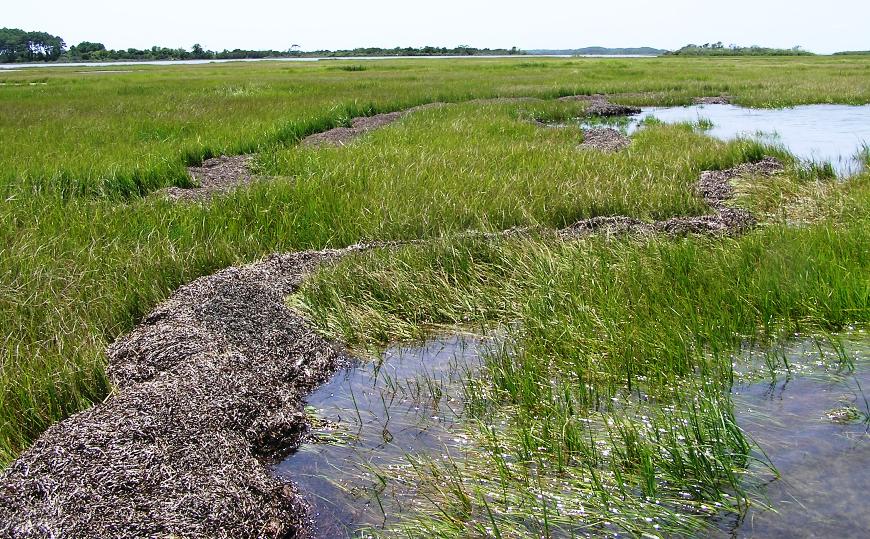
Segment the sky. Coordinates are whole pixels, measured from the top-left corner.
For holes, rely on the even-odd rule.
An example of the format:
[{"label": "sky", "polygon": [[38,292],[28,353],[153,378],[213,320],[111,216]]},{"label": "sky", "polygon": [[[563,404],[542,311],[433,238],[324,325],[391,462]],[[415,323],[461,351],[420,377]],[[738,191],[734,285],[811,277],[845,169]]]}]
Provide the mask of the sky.
[{"label": "sky", "polygon": [[700,0],[616,1],[553,0],[482,2],[447,0],[423,3],[395,0],[346,1],[212,0],[207,2],[151,0],[130,6],[119,0],[44,0],[36,2],[10,2],[3,10],[0,26],[44,31],[63,37],[69,46],[84,41],[102,42],[109,48],[191,47],[195,42],[210,50],[242,48],[286,50],[296,43],[302,50],[341,49],[369,46],[447,46],[468,45],[482,48],[563,49],[597,45],[613,47],[644,46],[675,49],[689,43],[721,42],[789,48],[798,45],[815,53],[870,49],[870,0],[730,0],[714,2]]}]

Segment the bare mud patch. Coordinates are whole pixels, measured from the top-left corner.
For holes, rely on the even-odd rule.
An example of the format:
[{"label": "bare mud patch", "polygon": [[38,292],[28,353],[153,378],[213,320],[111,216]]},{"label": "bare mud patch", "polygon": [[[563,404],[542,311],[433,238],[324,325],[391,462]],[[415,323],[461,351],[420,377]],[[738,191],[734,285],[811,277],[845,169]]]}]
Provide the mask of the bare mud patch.
[{"label": "bare mud patch", "polygon": [[223,156],[205,160],[199,167],[188,167],[188,172],[197,185],[190,188],[172,187],[158,191],[157,194],[174,201],[185,200],[200,200],[207,199],[217,194],[224,193],[252,183],[256,178],[252,172],[250,166],[254,159],[254,155],[237,155],[235,156]]},{"label": "bare mud patch", "polygon": [[393,123],[407,115],[422,110],[441,106],[444,104],[436,102],[398,111],[354,118],[350,127],[337,127],[324,132],[311,135],[302,140],[301,145],[311,147],[323,145],[334,145],[341,146],[370,131]]},{"label": "bare mud patch", "polygon": [[611,128],[592,128],[583,130],[583,141],[578,147],[585,149],[593,149],[604,152],[616,152],[625,149],[630,145],[631,141],[628,137],[618,130]]}]

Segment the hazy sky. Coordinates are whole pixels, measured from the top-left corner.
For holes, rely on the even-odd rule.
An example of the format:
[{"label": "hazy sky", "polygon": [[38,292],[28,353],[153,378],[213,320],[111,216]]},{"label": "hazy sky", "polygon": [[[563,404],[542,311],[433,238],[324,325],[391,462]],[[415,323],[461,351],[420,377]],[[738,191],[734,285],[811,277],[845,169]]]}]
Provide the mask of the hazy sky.
[{"label": "hazy sky", "polygon": [[615,1],[504,0],[497,2],[475,2],[467,0],[439,0],[422,3],[396,0],[343,1],[217,0],[206,2],[151,0],[128,7],[124,1],[90,0],[64,1],[44,0],[37,2],[9,2],[3,10],[0,26],[39,30],[59,35],[72,45],[84,40],[103,42],[108,48],[149,47],[153,45],[188,48],[197,41],[207,49],[241,48],[285,50],[298,43],[303,50],[353,48],[363,46],[455,46],[464,43],[475,47],[568,48],[596,45],[677,48],[687,43],[716,42],[783,47],[801,46],[815,52],[826,53],[841,50],[870,49],[870,0],[727,0],[714,2],[701,0]]}]

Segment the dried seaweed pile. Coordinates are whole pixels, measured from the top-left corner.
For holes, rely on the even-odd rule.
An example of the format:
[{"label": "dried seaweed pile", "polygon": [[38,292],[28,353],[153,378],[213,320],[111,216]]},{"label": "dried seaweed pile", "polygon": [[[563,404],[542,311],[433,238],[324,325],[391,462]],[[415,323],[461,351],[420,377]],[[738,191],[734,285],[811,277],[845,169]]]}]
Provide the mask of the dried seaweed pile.
[{"label": "dried seaweed pile", "polygon": [[742,164],[728,169],[717,171],[703,171],[695,187],[696,192],[714,211],[709,214],[701,216],[677,217],[651,223],[624,216],[603,216],[580,221],[561,231],[563,237],[599,231],[610,234],[625,234],[623,233],[680,235],[693,234],[712,234],[717,235],[738,234],[744,232],[756,224],[756,218],[749,212],[743,209],[730,207],[725,203],[735,195],[730,180],[743,176],[770,176],[783,170],[781,162],[775,158],[767,156],[759,162]]},{"label": "dried seaweed pile", "polygon": [[580,147],[583,148],[590,148],[605,152],[616,152],[626,148],[630,145],[631,140],[624,134],[614,128],[596,128],[584,129],[583,133],[584,137]]},{"label": "dried seaweed pile", "polygon": [[270,476],[259,456],[294,446],[307,428],[301,399],[346,360],[343,352],[316,335],[305,321],[286,307],[283,300],[315,265],[361,248],[357,246],[338,251],[306,252],[275,256],[249,266],[227,269],[184,286],[149,315],[140,326],[109,348],[110,374],[120,390],[101,404],[50,427],[32,447],[0,475],[0,537],[291,537],[306,529],[304,506],[291,486]]},{"label": "dried seaweed pile", "polygon": [[223,156],[205,160],[200,167],[188,167],[188,173],[198,185],[191,188],[170,187],[159,192],[171,200],[197,200],[206,199],[216,194],[222,193],[251,183],[255,178],[250,168],[253,159],[253,155],[237,155],[235,156]]},{"label": "dried seaweed pile", "polygon": [[587,105],[585,111],[585,115],[602,117],[625,116],[639,114],[641,109],[633,106],[616,104],[609,101],[607,96],[602,94],[596,94],[592,95],[583,95],[565,96],[558,99],[560,101],[586,101]]},{"label": "dried seaweed pile", "polygon": [[302,140],[301,144],[305,146],[334,145],[344,145],[355,138],[372,130],[388,125],[413,112],[443,105],[436,102],[399,111],[354,118],[349,127],[340,126],[320,133],[313,134]]}]

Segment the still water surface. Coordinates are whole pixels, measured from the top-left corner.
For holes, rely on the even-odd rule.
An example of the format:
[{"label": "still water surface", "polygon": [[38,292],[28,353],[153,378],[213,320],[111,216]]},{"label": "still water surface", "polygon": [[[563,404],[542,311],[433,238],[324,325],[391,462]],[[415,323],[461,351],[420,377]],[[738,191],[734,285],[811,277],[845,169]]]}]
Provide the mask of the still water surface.
[{"label": "still water surface", "polygon": [[700,105],[684,107],[646,108],[628,125],[628,132],[636,130],[645,118],[652,117],[667,123],[711,121],[713,127],[705,132],[724,141],[740,137],[757,139],[764,142],[783,146],[802,160],[818,162],[830,162],[838,175],[847,176],[858,172],[862,166],[862,159],[858,158],[859,152],[866,151],[870,140],[870,105],[856,106],[820,104],[778,109],[758,109],[727,105]]},{"label": "still water surface", "polygon": [[480,365],[480,355],[493,345],[493,340],[480,336],[451,335],[434,338],[421,345],[402,345],[389,348],[374,362],[363,363],[340,372],[329,382],[312,394],[307,401],[311,411],[327,422],[313,427],[315,443],[306,444],[276,467],[275,474],[294,481],[315,511],[315,539],[354,537],[354,531],[367,527],[381,527],[390,524],[415,495],[413,485],[392,481],[380,491],[376,476],[377,469],[407,465],[402,457],[406,454],[461,457],[464,448],[470,442],[459,425],[463,410],[461,377]]},{"label": "still water surface", "polygon": [[[498,345],[497,340],[478,336],[456,335],[437,337],[421,345],[400,345],[388,348],[376,362],[363,363],[339,373],[307,400],[315,416],[327,420],[313,428],[315,438],[274,468],[275,475],[294,481],[315,511],[316,538],[347,538],[366,528],[379,528],[393,523],[416,495],[413,483],[392,481],[379,486],[376,471],[387,468],[395,476],[396,466],[408,466],[401,456],[408,454],[460,460],[473,441],[462,432],[463,408],[462,378],[480,368],[481,356]],[[870,335],[860,332],[843,336],[841,353],[812,339],[797,339],[778,349],[778,357],[785,358],[790,370],[780,370],[773,381],[735,384],[733,394],[738,423],[776,467],[781,477],[766,477],[760,490],[773,510],[753,506],[744,515],[727,517],[715,523],[722,537],[862,537],[870,527],[870,511],[865,510],[870,477],[870,424],[865,419],[870,412],[870,359]],[[735,356],[737,370],[756,373],[744,379],[756,379],[763,370],[765,353],[749,349]],[[849,408],[858,414],[856,418],[839,422],[830,418],[833,411]]]},{"label": "still water surface", "polygon": [[[784,538],[804,537],[836,538],[867,537],[870,530],[870,512],[866,509],[870,494],[870,415],[870,337],[866,333],[843,337],[843,351],[855,368],[844,365],[839,368],[832,350],[811,341],[796,341],[783,350],[794,369],[812,369],[810,374],[784,375],[775,381],[736,386],[733,391],[739,424],[768,456],[781,475],[780,479],[772,480],[762,489],[774,511],[753,507],[730,529],[732,537]],[[851,414],[842,413],[851,409]]]}]

